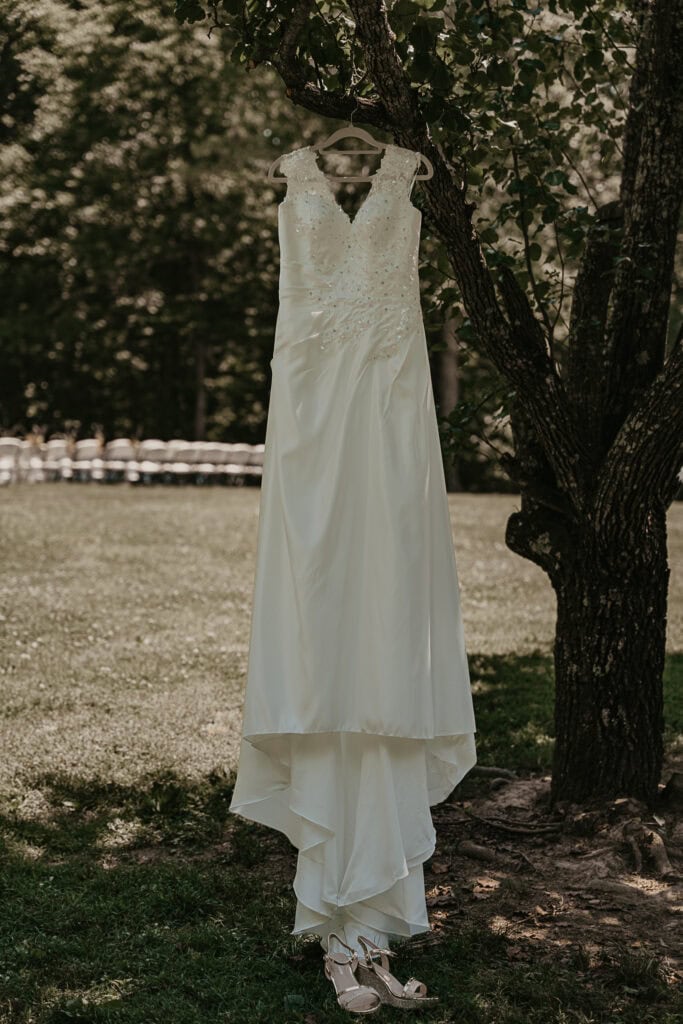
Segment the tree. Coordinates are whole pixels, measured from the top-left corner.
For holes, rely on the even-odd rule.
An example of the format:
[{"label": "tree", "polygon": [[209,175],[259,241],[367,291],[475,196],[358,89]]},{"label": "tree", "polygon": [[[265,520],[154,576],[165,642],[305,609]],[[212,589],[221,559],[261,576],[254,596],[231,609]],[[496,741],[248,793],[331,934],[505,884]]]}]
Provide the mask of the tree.
[{"label": "tree", "polygon": [[[263,136],[258,117],[242,118],[256,91],[226,59],[224,38],[179,27],[169,1],[158,12],[143,0],[44,0],[39,4],[0,0],[0,136],[4,142],[0,186],[0,352],[0,425],[4,428],[100,427],[109,434],[260,441],[267,399],[267,365],[273,335],[265,312],[274,308],[277,286],[275,249],[260,193],[244,173],[239,143],[247,131]],[[264,109],[282,109],[271,82],[260,82],[258,92]]]},{"label": "tree", "polygon": [[[557,596],[555,745],[551,805],[628,795],[654,803],[662,766],[662,689],[668,580],[665,513],[675,495],[683,428],[683,348],[680,329],[667,350],[676,240],[683,181],[683,0],[642,0],[614,5],[595,0],[550,0],[544,9],[521,0],[396,0],[349,0],[348,4],[290,0],[257,3],[177,1],[179,20],[209,20],[231,40],[231,58],[250,69],[264,63],[277,68],[291,101],[320,114],[370,125],[431,159],[435,176],[422,184],[421,201],[424,220],[448,258],[468,328],[510,389],[514,450],[504,466],[521,491],[521,509],[509,518],[505,537],[511,549],[546,571]],[[487,188],[498,189],[497,214],[486,224],[475,218]],[[587,174],[580,147],[593,143],[592,167]],[[599,200],[616,176],[616,195],[609,203]],[[574,286],[570,289],[567,267],[578,260]]]}]

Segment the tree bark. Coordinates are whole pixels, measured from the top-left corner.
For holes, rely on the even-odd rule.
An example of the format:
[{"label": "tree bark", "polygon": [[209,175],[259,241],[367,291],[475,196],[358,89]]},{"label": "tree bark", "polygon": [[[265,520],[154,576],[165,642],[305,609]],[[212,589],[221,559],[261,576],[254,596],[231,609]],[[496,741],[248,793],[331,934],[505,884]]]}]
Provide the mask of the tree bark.
[{"label": "tree bark", "polygon": [[195,351],[195,398],[194,421],[194,441],[205,440],[206,429],[206,343],[202,338],[197,338],[194,345]]},{"label": "tree bark", "polygon": [[560,799],[580,803],[629,795],[643,800],[652,809],[657,795],[663,754],[663,702],[662,679],[665,649],[667,592],[669,576],[666,547],[666,513],[663,508],[651,511],[644,536],[628,553],[623,551],[616,530],[614,545],[604,549],[590,534],[579,537],[572,556],[567,558],[553,583],[557,598],[557,618],[554,650],[556,679],[555,698],[555,742],[551,789],[551,804]]},{"label": "tree bark", "polygon": [[[439,412],[441,417],[448,417],[459,401],[460,381],[457,341],[455,330],[455,320],[451,317],[445,321],[442,330],[442,341],[448,346],[438,353],[438,382]],[[456,459],[447,459],[444,464],[446,485],[449,492],[456,492],[462,489],[460,484],[459,469]]]}]

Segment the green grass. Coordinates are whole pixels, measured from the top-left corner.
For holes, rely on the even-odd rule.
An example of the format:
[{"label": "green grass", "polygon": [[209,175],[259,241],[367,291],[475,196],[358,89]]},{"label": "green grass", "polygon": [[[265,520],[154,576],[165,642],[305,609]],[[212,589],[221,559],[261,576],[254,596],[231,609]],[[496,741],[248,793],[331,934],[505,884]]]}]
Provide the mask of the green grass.
[{"label": "green grass", "polygon": [[[71,1022],[311,1024],[349,1020],[322,976],[318,940],[291,937],[294,914],[292,881],[296,852],[282,835],[230,815],[249,627],[259,492],[253,489],[146,489],[19,485],[0,493],[0,722],[0,1023],[51,1024]],[[502,540],[505,518],[516,504],[513,496],[451,496],[451,506],[477,715],[479,761],[531,773],[548,772],[552,747],[552,592],[540,571],[505,550]],[[400,946],[399,975],[423,977],[443,1003],[420,1018],[438,1024],[673,1024],[683,1013],[680,998],[667,987],[657,960],[621,945],[605,947],[599,964],[580,947],[511,959],[507,938],[490,927],[455,916],[428,947],[419,938]],[[667,744],[679,743],[683,728],[683,669],[679,603],[681,581],[672,577],[666,685]],[[679,507],[671,513],[672,564],[683,543]],[[373,1019],[399,1019],[401,1012],[385,1009]]]},{"label": "green grass", "polygon": [[[553,667],[551,655],[538,652],[526,655],[471,655],[470,660],[477,724],[477,751],[479,764],[493,764],[520,772],[543,773],[549,771],[552,763],[554,694]],[[673,749],[683,744],[683,653],[668,653],[665,661],[664,684],[665,724],[664,737],[666,747]]]},{"label": "green grass", "polygon": [[[2,921],[0,925],[0,1019],[8,1021],[76,1022],[219,1021],[261,1024],[349,1020],[335,1004],[320,969],[320,951],[315,940],[298,940],[289,935],[294,909],[290,880],[295,854],[278,833],[237,820],[229,842],[203,857],[222,830],[231,791],[229,779],[216,776],[197,788],[170,777],[136,788],[101,785],[72,786],[54,779],[39,780],[52,808],[42,821],[22,822],[7,814],[1,831],[11,838],[2,861]],[[438,1024],[562,1024],[566,1021],[607,1024],[675,1024],[677,997],[668,991],[656,960],[628,949],[605,949],[597,969],[580,947],[544,961],[526,957],[510,962],[506,937],[464,922],[448,928],[427,952],[415,941],[400,948],[400,970],[429,980],[431,989],[442,994],[443,1006],[422,1018]],[[135,852],[149,851],[152,837],[156,856],[141,863]],[[121,829],[122,822],[141,824],[143,831]]]}]

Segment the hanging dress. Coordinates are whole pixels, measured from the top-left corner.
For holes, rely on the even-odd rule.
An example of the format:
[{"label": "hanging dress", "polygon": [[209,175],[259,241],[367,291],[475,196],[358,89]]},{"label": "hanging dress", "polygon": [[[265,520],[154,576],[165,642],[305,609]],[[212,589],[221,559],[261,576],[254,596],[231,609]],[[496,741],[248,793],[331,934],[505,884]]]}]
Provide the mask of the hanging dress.
[{"label": "hanging dress", "polygon": [[288,191],[278,210],[280,253],[279,306],[271,364],[272,378],[265,444],[248,664],[239,765],[230,811],[283,832],[299,851],[294,886],[297,902],[293,934],[314,933],[323,937],[350,918],[372,930],[402,937],[429,930],[422,864],[433,854],[436,838],[429,806],[444,800],[476,762],[475,725],[449,511],[420,300],[418,266],[421,214],[409,198],[421,156],[390,144],[353,221],[341,208],[311,146],[298,149],[280,159]]}]

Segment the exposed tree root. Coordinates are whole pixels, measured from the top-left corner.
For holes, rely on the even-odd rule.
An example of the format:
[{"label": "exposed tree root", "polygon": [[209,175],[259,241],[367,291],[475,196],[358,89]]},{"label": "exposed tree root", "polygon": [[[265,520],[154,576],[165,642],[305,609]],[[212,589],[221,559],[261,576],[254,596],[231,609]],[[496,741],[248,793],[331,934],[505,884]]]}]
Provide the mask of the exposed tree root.
[{"label": "exposed tree root", "polygon": [[494,766],[474,765],[470,770],[469,774],[473,776],[479,776],[493,778],[517,779],[518,775],[513,771],[503,768]]},{"label": "exposed tree root", "polygon": [[482,861],[489,862],[496,862],[500,859],[498,853],[490,848],[473,842],[470,840],[464,840],[457,845],[456,849],[458,853],[462,853],[471,858]]},{"label": "exposed tree root", "polygon": [[471,818],[503,831],[523,835],[540,835],[560,832],[564,828],[563,823],[549,823],[536,825],[495,816],[485,817],[476,814],[464,806],[463,811]]},{"label": "exposed tree root", "polygon": [[[681,875],[677,858],[683,858],[683,827],[678,810],[683,804],[683,772],[673,772],[666,786],[661,790],[658,806],[662,809],[654,812],[643,801],[630,797],[623,797],[588,806],[566,802],[555,806],[550,815],[547,810],[545,787],[516,778],[506,788],[507,797],[496,792],[503,778],[501,769],[494,768],[479,773],[488,777],[490,797],[480,809],[486,813],[475,813],[466,801],[458,807],[459,815],[456,819],[445,813],[439,823],[445,826],[464,826],[467,834],[456,844],[457,852],[477,861],[492,864],[502,864],[505,859],[497,849],[487,846],[476,833],[483,826],[515,836],[521,841],[526,837],[533,841],[546,838],[554,844],[562,839],[576,837],[580,845],[574,845],[570,855],[578,860],[602,860],[598,876],[604,878],[607,861],[612,862],[614,872],[625,869],[641,875],[674,881]],[[494,812],[499,809],[520,811],[520,818]],[[536,867],[529,858],[517,851],[531,867]],[[587,839],[593,848],[582,849]],[[529,795],[524,799],[518,799],[526,790]]]},{"label": "exposed tree root", "polygon": [[631,849],[634,859],[634,868],[637,873],[642,873],[643,860],[648,860],[652,863],[656,875],[661,878],[671,877],[677,874],[670,862],[663,838],[656,830],[639,820],[634,820],[624,824],[622,831],[623,836]]}]

